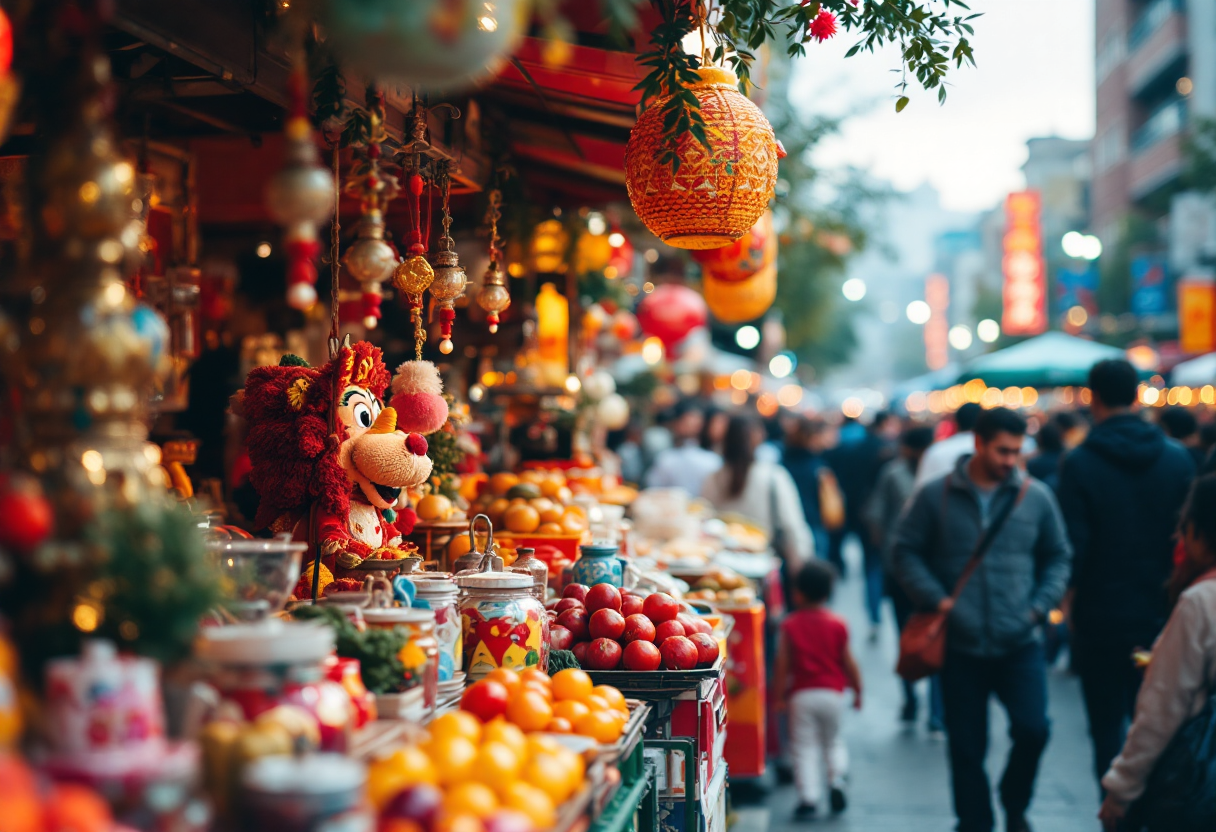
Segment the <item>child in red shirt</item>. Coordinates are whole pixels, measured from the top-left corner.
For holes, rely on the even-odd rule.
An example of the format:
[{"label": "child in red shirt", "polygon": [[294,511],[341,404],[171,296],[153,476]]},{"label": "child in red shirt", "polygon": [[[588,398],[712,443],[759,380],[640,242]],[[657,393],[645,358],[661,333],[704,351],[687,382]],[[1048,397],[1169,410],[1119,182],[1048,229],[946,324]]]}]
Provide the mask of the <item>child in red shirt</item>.
[{"label": "child in red shirt", "polygon": [[811,819],[818,813],[826,773],[831,811],[842,812],[848,803],[844,787],[847,778],[848,754],[840,734],[840,720],[846,705],[846,690],[853,690],[853,708],[861,709],[862,682],[858,666],[849,648],[849,636],[846,622],[825,607],[831,595],[835,578],[834,569],[825,561],[813,560],[801,568],[796,578],[795,597],[798,609],[782,621],[775,673],[775,700],[779,709],[788,708],[792,739],[791,746],[799,804],[794,816],[796,820]]}]

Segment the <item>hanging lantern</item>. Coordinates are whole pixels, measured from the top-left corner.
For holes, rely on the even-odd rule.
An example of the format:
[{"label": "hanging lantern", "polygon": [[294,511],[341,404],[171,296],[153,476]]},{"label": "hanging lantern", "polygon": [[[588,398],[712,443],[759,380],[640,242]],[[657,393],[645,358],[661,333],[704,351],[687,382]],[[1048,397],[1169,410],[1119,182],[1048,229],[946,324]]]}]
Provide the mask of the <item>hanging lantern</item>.
[{"label": "hanging lantern", "polygon": [[326,46],[339,54],[343,67],[350,66],[381,82],[392,82],[426,92],[448,92],[472,86],[476,81],[496,75],[525,33],[532,5],[524,0],[494,0],[490,2],[452,2],[448,0],[318,0],[314,5],[316,16],[326,35]]},{"label": "hanging lantern", "polygon": [[307,114],[304,71],[296,71],[290,77],[291,114],[285,126],[286,151],[285,166],[272,177],[266,189],[267,207],[274,220],[285,229],[284,239],[288,262],[288,283],[287,302],[293,308],[306,312],[317,303],[315,259],[322,249],[315,227],[333,214],[336,199],[334,178],[330,171],[320,164]]},{"label": "hanging lantern", "polygon": [[361,309],[364,327],[374,329],[381,317],[382,283],[392,277],[399,262],[398,254],[385,240],[384,212],[387,205],[398,193],[399,187],[396,177],[383,172],[379,167],[380,144],[385,138],[383,123],[383,98],[377,94],[369,111],[371,139],[366,149],[365,162],[354,169],[346,185],[346,192],[360,198],[362,216],[356,230],[356,240],[347,250],[342,261],[351,275],[361,284]]},{"label": "hanging lantern", "polygon": [[707,270],[703,276],[703,290],[705,299],[710,311],[719,322],[730,324],[742,323],[755,320],[768,311],[775,299],[777,286],[777,267],[774,262],[757,271],[753,276],[743,281],[720,281]]},{"label": "hanging lantern", "polygon": [[558,386],[562,384],[569,372],[569,304],[566,298],[557,292],[553,283],[545,283],[541,287],[536,298],[538,353],[541,372],[545,383],[550,386]]},{"label": "hanging lantern", "polygon": [[500,321],[500,314],[509,307],[511,300],[506,283],[506,277],[500,267],[501,252],[497,229],[497,223],[501,215],[501,192],[496,188],[491,191],[489,200],[488,219],[490,223],[490,261],[483,277],[482,286],[477,296],[477,303],[486,312],[490,333],[497,333]]},{"label": "hanging lantern", "polygon": [[776,258],[778,241],[773,229],[772,211],[766,211],[747,234],[736,241],[721,248],[693,252],[691,257],[703,266],[703,273],[712,275],[715,280],[722,282],[734,282],[747,280],[763,267],[774,262]]},{"label": "hanging lantern", "polygon": [[662,284],[645,297],[637,307],[637,319],[643,334],[657,337],[669,348],[684,339],[694,328],[705,325],[707,321],[707,309],[705,299],[691,288],[678,284]]},{"label": "hanging lantern", "polygon": [[442,339],[439,346],[441,353],[450,354],[454,348],[451,339],[452,324],[455,317],[454,304],[464,293],[468,281],[465,271],[459,264],[457,255],[453,248],[454,243],[450,235],[451,217],[449,208],[450,190],[450,176],[445,168],[442,180],[443,204],[442,234],[438,242],[438,252],[435,258],[434,278],[430,286],[430,292],[440,319]]},{"label": "hanging lantern", "polygon": [[634,210],[649,230],[670,246],[688,249],[707,249],[720,247],[742,237],[766,210],[775,190],[779,159],[785,155],[762,111],[737,90],[737,79],[731,71],[714,66],[697,69],[699,80],[688,88],[698,99],[710,146],[708,151],[691,135],[680,136],[677,147],[680,168],[673,174],[671,166],[661,161],[664,139],[663,101],[653,103],[642,114],[632,130],[625,152],[626,185]]},{"label": "hanging lantern", "polygon": [[573,259],[576,273],[580,275],[601,270],[608,265],[613,254],[613,250],[608,241],[608,233],[593,234],[589,231],[584,231],[577,238]]},{"label": "hanging lantern", "polygon": [[615,229],[607,236],[611,252],[608,264],[604,269],[604,276],[608,279],[626,278],[632,271],[635,250],[630,240],[619,229]]},{"label": "hanging lantern", "polygon": [[614,392],[605,396],[596,406],[596,416],[601,426],[608,430],[618,430],[624,428],[628,423],[630,410],[627,400],[619,394]]},{"label": "hanging lantern", "polygon": [[559,219],[549,219],[538,224],[533,234],[530,245],[530,253],[534,270],[540,274],[559,273],[565,271],[565,252],[570,238]]}]

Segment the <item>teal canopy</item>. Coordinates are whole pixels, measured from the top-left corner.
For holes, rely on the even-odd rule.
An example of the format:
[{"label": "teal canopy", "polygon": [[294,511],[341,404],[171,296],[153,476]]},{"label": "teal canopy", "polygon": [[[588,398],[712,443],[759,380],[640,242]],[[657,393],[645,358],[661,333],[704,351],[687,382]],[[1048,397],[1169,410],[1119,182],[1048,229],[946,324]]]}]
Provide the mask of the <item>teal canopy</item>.
[{"label": "teal canopy", "polygon": [[973,379],[980,379],[992,387],[1037,387],[1082,386],[1086,384],[1090,368],[1100,360],[1126,358],[1124,350],[1058,332],[1049,332],[1007,348],[976,358],[968,364],[958,378],[958,383],[964,383]]}]

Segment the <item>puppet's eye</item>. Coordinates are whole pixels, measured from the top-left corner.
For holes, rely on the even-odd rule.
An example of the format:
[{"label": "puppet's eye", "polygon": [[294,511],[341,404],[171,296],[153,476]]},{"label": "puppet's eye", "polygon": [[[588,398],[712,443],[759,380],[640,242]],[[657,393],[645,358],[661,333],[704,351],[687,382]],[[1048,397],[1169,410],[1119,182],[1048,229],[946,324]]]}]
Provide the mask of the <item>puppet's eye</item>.
[{"label": "puppet's eye", "polygon": [[373,420],[379,417],[382,409],[381,403],[377,401],[373,401],[371,405],[372,410],[372,414]]},{"label": "puppet's eye", "polygon": [[370,408],[364,403],[355,404],[353,411],[353,418],[356,425],[366,428],[370,428],[374,421],[374,417]]}]

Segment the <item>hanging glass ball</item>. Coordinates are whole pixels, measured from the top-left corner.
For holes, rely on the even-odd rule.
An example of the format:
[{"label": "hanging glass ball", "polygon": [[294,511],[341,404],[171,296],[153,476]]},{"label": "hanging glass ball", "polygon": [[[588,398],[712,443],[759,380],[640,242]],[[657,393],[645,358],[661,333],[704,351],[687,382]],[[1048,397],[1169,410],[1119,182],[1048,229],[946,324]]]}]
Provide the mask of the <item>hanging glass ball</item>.
[{"label": "hanging glass ball", "polygon": [[317,291],[313,285],[306,283],[294,283],[288,288],[287,297],[287,302],[290,307],[302,311],[306,311],[312,308],[318,301]]},{"label": "hanging glass ball", "polygon": [[390,279],[399,261],[393,250],[383,239],[384,228],[383,223],[376,215],[368,215],[361,220],[358,232],[358,238],[347,251],[343,258],[343,262],[352,276],[361,283],[377,283]]},{"label": "hanging glass ball", "polygon": [[453,342],[448,338],[444,338],[439,345],[440,352],[445,355],[451,354],[453,350]]},{"label": "hanging glass ball", "polygon": [[434,277],[434,270],[424,257],[420,255],[415,255],[404,260],[396,266],[392,279],[393,286],[401,292],[411,295],[420,295],[432,284]]},{"label": "hanging glass ball", "polygon": [[458,263],[456,252],[442,249],[436,257],[436,266],[434,270],[434,277],[429,290],[432,297],[443,305],[449,305],[463,294],[468,283],[467,276],[463,268]]},{"label": "hanging glass ball", "polygon": [[305,224],[314,226],[328,219],[333,214],[335,197],[333,176],[330,171],[317,165],[289,164],[274,175],[268,184],[266,192],[266,202],[268,210],[277,224],[289,227]]}]

